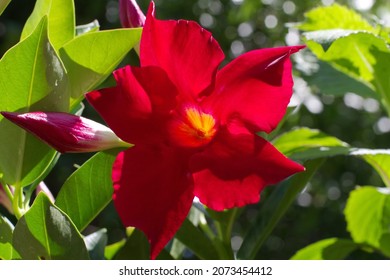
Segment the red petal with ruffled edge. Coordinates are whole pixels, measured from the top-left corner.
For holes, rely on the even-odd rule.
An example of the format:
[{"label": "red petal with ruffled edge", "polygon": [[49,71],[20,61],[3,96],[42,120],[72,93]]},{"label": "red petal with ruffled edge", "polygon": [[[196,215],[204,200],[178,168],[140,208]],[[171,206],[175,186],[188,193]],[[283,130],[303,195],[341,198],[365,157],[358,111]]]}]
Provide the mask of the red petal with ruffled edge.
[{"label": "red petal with ruffled edge", "polygon": [[153,66],[140,68],[127,66],[114,72],[114,76],[118,86],[91,92],[86,95],[87,99],[90,103],[99,113],[111,129],[122,139],[127,142],[133,143],[158,142],[166,132],[162,131],[164,126],[162,124],[166,119],[169,111],[175,107],[177,91],[175,87],[162,69]]},{"label": "red petal with ruffled edge", "polygon": [[239,207],[258,202],[260,198],[260,192],[268,185],[277,183],[293,174],[305,170],[302,166],[287,158],[268,142],[259,136],[248,133],[243,133],[244,129],[239,130],[235,129],[240,134],[233,134],[226,130],[220,132],[215,141],[202,152],[194,155],[190,161],[190,168],[192,172],[194,181],[194,193],[200,200],[204,204],[213,209],[218,211],[234,207]]},{"label": "red petal with ruffled edge", "polygon": [[114,204],[125,226],[133,226],[142,230],[147,236],[151,245],[151,258],[155,259],[159,253],[173,236],[179,228],[189,212],[194,197],[192,180],[188,173],[187,164],[188,159],[184,158],[169,147],[161,146],[152,147],[148,146],[138,145],[119,154],[114,164],[112,174],[114,185]]},{"label": "red petal with ruffled edge", "polygon": [[228,123],[233,119],[238,119],[246,125],[252,132],[263,131],[269,133],[276,127],[284,115],[292,94],[292,87],[293,85],[291,63],[288,57],[305,46],[298,46],[294,47],[284,47],[255,50],[242,55],[231,62],[217,73],[215,92],[204,100],[203,107],[211,110],[222,124]]},{"label": "red petal with ruffled edge", "polygon": [[152,2],[149,7],[147,16],[143,31],[140,48],[140,54],[141,66],[153,65],[158,66],[165,70],[171,80],[177,87],[181,95],[182,99],[189,101],[196,100],[203,91],[213,85],[215,75],[217,68],[223,59],[224,55],[218,44],[213,38],[210,32],[205,30],[195,22],[182,20],[176,21],[171,20],[163,21],[154,18],[154,3]]}]

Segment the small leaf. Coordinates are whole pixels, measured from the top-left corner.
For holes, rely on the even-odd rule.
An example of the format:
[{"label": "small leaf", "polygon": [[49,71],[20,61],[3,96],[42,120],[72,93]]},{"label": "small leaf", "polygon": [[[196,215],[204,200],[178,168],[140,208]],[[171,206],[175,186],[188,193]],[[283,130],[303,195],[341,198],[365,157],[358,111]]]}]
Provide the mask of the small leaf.
[{"label": "small leaf", "polygon": [[297,195],[301,192],[308,182],[323,163],[324,159],[315,159],[317,160],[308,161],[305,165],[306,171],[295,175],[295,176],[279,185],[266,200],[265,204],[260,210],[253,225],[249,229],[245,236],[241,247],[237,253],[237,259],[254,259],[259,250],[279,221],[284,215],[295,199]]},{"label": "small leaf", "polygon": [[306,13],[305,14],[305,21],[297,25],[300,30],[309,31],[332,29],[338,28],[341,29],[362,30],[374,33],[379,31],[371,25],[359,14],[352,10],[338,4],[334,4],[327,7],[322,7],[316,8]]},{"label": "small leaf", "polygon": [[354,242],[359,243],[368,244],[380,250],[388,256],[390,256],[390,244],[389,240],[390,228],[390,191],[386,188],[377,188],[369,186],[363,186],[365,187],[360,187],[350,193],[344,213],[347,221],[347,228],[351,235]]},{"label": "small leaf", "polygon": [[185,219],[182,225],[175,235],[175,239],[176,238],[196,255],[201,259],[210,260],[214,259],[218,259],[218,253],[215,248],[212,241],[197,227],[193,223],[187,219]]},{"label": "small leaf", "polygon": [[22,259],[45,259],[50,260],[69,259],[73,260],[80,259],[88,259],[88,253],[84,243],[83,239],[68,216],[50,202],[49,198],[41,191],[38,195],[29,211],[19,220],[14,229],[13,240],[14,249],[19,253]]},{"label": "small leaf", "polygon": [[378,173],[381,177],[384,183],[387,187],[390,187],[390,150],[380,149],[374,150],[376,149],[353,149],[350,154],[354,156],[357,156],[362,158],[363,159],[373,167]]},{"label": "small leaf", "polygon": [[[22,113],[32,111],[68,111],[69,103],[68,81],[65,70],[55,51],[48,40],[47,33],[47,19],[43,18],[34,32],[30,36],[13,47],[4,55],[0,62],[0,111],[17,112]],[[0,130],[2,135],[7,135],[7,137],[0,137],[0,174],[5,182],[11,185],[19,184],[26,187],[43,174],[55,156],[56,152],[45,144],[10,122],[0,116]]]},{"label": "small leaf", "polygon": [[359,248],[360,246],[352,241],[353,240],[334,238],[328,238],[330,239],[325,239],[314,243],[298,251],[291,259],[294,260],[340,260],[344,259],[351,253]]},{"label": "small leaf", "polygon": [[67,42],[73,39],[75,35],[75,16],[74,5],[73,0],[37,0],[34,9],[32,13],[26,22],[22,33],[21,40],[29,36],[37,26],[43,17],[47,15],[48,19],[49,31],[49,37],[55,49],[57,50]]},{"label": "small leaf", "polygon": [[108,77],[125,56],[134,46],[140,39],[142,29],[138,28],[121,29],[86,33],[75,38],[60,49],[60,55],[68,72],[71,85],[71,109],[80,102],[84,93],[92,90]]},{"label": "small leaf", "polygon": [[146,237],[143,232],[137,229],[132,228],[130,233],[124,245],[118,251],[115,255],[113,259],[118,260],[146,260],[150,259],[150,246],[148,241]]},{"label": "small leaf", "polygon": [[105,248],[107,244],[108,237],[107,236],[107,229],[103,228],[84,237],[84,241],[86,245],[86,247],[89,253],[90,259],[95,260],[101,260],[105,259]]},{"label": "small leaf", "polygon": [[113,191],[111,176],[112,165],[119,150],[108,150],[110,151],[99,152],[87,161],[68,178],[62,187],[56,199],[56,205],[64,211],[72,220],[78,229],[81,231],[106,207],[111,200]]},{"label": "small leaf", "polygon": [[0,15],[2,14],[8,5],[11,1],[12,0],[0,0]]},{"label": "small leaf", "polygon": [[272,142],[278,150],[287,156],[296,159],[312,159],[331,156],[348,154],[349,150],[348,144],[334,137],[326,135],[326,134],[318,130],[306,128],[299,128],[283,134]]},{"label": "small leaf", "polygon": [[5,260],[9,260],[12,259],[12,252],[13,250],[12,243],[13,225],[9,222],[7,218],[0,215],[0,261],[1,259]]}]

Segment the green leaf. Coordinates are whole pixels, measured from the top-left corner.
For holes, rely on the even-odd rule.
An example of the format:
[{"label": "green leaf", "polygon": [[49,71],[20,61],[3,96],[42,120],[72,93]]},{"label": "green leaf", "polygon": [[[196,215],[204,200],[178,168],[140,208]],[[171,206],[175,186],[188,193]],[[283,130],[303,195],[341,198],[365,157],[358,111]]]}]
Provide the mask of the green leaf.
[{"label": "green leaf", "polygon": [[196,255],[201,259],[209,260],[212,259],[218,259],[218,254],[212,241],[208,238],[206,236],[203,232],[190,221],[187,218],[177,232],[175,236],[178,240],[188,248]]},{"label": "green leaf", "polygon": [[20,39],[24,39],[30,35],[35,29],[41,20],[45,15],[48,17],[49,33],[49,37],[51,42],[56,50],[57,50],[67,42],[73,39],[75,35],[75,16],[74,5],[73,0],[37,0],[34,9],[32,13],[26,22]]},{"label": "green leaf", "polygon": [[131,228],[131,231],[124,245],[118,251],[115,255],[113,259],[118,260],[146,260],[150,259],[150,246],[148,241],[146,237],[143,232],[135,228]]},{"label": "green leaf", "polygon": [[382,251],[385,255],[390,256],[390,244],[389,240],[390,232],[390,191],[386,188],[377,188],[369,186],[363,186],[365,187],[360,187],[350,193],[344,213],[347,221],[347,228],[351,235],[354,242],[359,243],[367,244]]},{"label": "green leaf", "polygon": [[287,156],[296,159],[312,159],[331,156],[348,154],[349,150],[348,144],[334,137],[327,135],[319,130],[306,128],[298,128],[283,134],[273,141],[273,145],[281,152]]},{"label": "green leaf", "polygon": [[89,253],[90,259],[95,260],[101,260],[105,259],[105,248],[107,244],[108,237],[107,234],[107,229],[103,228],[84,237],[84,241],[86,245],[86,247]]},{"label": "green leaf", "polygon": [[13,235],[13,242],[14,248],[20,255],[21,259],[47,259],[51,260],[60,259],[69,259],[73,260],[80,259],[88,259],[88,253],[84,243],[83,239],[67,215],[51,203],[49,199],[42,191],[38,195],[29,211],[19,220],[15,227]]},{"label": "green leaf", "polygon": [[360,247],[360,246],[352,241],[353,240],[334,238],[328,238],[330,239],[325,239],[314,243],[298,251],[291,259],[294,260],[340,260],[344,259],[351,253]]},{"label": "green leaf", "polygon": [[60,55],[68,72],[71,85],[71,108],[81,101],[84,93],[92,90],[108,77],[129,51],[139,42],[142,29],[137,28],[131,29],[121,29],[86,33],[75,38],[60,49]]},{"label": "green leaf", "polygon": [[322,7],[316,8],[306,13],[305,14],[305,21],[297,25],[300,30],[309,31],[313,31],[325,29],[341,29],[362,30],[375,33],[379,31],[371,25],[359,14],[352,10],[338,4],[334,4],[327,7]]},{"label": "green leaf", "polygon": [[9,260],[12,259],[12,253],[13,249],[12,245],[12,241],[13,225],[9,222],[7,218],[0,215],[0,261],[1,259],[5,260]]},{"label": "green leaf", "polygon": [[[44,17],[30,37],[22,41],[9,50],[0,61],[0,111],[20,112],[37,111],[69,111],[68,82],[64,67],[56,54],[47,37],[47,21]],[[56,152],[45,144],[36,138],[5,119],[0,114],[0,130],[2,135],[7,135],[7,137],[0,137],[0,174],[5,182],[11,185],[19,184],[25,187],[43,174],[55,156]]]},{"label": "green leaf", "polygon": [[381,177],[384,183],[387,187],[390,187],[390,150],[378,149],[377,150],[373,149],[353,149],[350,154],[350,155],[360,157],[363,159],[373,167],[378,173]]},{"label": "green leaf", "polygon": [[11,1],[12,0],[0,0],[0,15],[2,14],[8,5]]},{"label": "green leaf", "polygon": [[112,165],[119,150],[111,150],[100,152],[95,155],[86,162],[69,177],[61,188],[56,200],[55,204],[65,212],[72,220],[78,229],[81,231],[106,207],[111,200],[113,191],[111,176]]},{"label": "green leaf", "polygon": [[246,234],[242,244],[237,254],[237,258],[240,259],[246,260],[255,258],[257,253],[279,221],[284,215],[297,196],[304,188],[308,182],[323,163],[324,159],[315,159],[317,160],[308,161],[305,165],[307,171],[297,174],[289,180],[285,181],[274,190],[259,212],[254,223]]},{"label": "green leaf", "polygon": [[304,79],[310,86],[318,88],[321,94],[325,94],[337,96],[344,96],[347,92],[352,92],[366,98],[369,97],[375,97],[376,94],[372,87],[360,82],[344,73],[337,70],[333,67],[327,63],[320,61],[318,63],[319,67],[318,71],[308,76],[303,76]]}]

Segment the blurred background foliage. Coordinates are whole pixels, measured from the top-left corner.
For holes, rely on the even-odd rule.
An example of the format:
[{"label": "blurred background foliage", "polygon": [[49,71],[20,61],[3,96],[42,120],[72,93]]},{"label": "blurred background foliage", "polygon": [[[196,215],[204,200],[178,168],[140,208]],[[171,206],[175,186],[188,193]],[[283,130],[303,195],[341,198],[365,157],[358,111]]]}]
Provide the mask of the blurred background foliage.
[{"label": "blurred background foliage", "polygon": [[[384,25],[390,25],[390,2],[386,0],[288,0],[156,0],[157,17],[161,19],[193,19],[212,32],[226,54],[226,62],[243,53],[252,49],[284,45],[293,45],[302,43],[299,32],[293,28],[293,23],[303,21],[305,12],[313,8],[337,3],[349,6],[361,13],[371,22],[383,21]],[[348,238],[343,212],[349,192],[359,185],[383,185],[378,175],[363,161],[353,157],[340,156],[328,159],[304,190],[268,239],[258,254],[257,259],[288,259],[298,250],[307,245],[319,240],[332,237]],[[310,53],[307,51],[295,56],[295,92],[292,102],[300,108],[293,114],[288,116],[281,131],[287,131],[296,126],[302,126],[319,129],[348,143],[355,147],[374,148],[389,148],[390,120],[376,100],[370,97],[364,98],[356,94],[350,88],[340,89],[331,84],[321,87],[303,77],[306,70],[318,68],[318,63],[314,58],[310,63]],[[13,0],[0,19],[0,51],[1,55],[18,41],[24,23],[33,9],[35,1],[27,1]],[[117,0],[75,0],[77,25],[85,24],[97,19],[102,29],[120,28],[118,5]],[[68,154],[62,156],[59,162],[45,182],[55,194],[72,171],[92,155],[89,154]],[[246,227],[253,219],[262,203],[248,207],[236,224],[232,240],[234,248],[239,248]],[[104,211],[94,223],[99,226],[102,224],[120,228],[118,221],[111,216],[112,211]],[[349,258],[382,258],[379,255],[356,252]],[[100,119],[87,104],[84,115],[91,118]],[[146,12],[150,0],[138,0],[139,5]],[[136,63],[136,57],[131,53],[124,63]],[[263,202],[272,190],[272,187],[263,192]],[[115,231],[112,231],[111,239],[115,241]]]}]

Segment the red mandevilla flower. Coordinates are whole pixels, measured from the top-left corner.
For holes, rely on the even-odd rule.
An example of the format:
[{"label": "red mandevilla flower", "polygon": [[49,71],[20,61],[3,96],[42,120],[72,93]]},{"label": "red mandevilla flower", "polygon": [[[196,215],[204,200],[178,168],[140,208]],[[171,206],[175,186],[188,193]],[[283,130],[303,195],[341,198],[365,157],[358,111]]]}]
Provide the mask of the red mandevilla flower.
[{"label": "red mandevilla flower", "polygon": [[145,16],[139,7],[136,1],[134,0],[119,0],[119,4],[120,20],[123,27],[128,28],[141,27],[144,25],[145,21]]},{"label": "red mandevilla flower", "polygon": [[151,244],[151,257],[155,258],[173,236],[186,217],[195,195],[205,205],[215,210],[242,206],[259,201],[260,193],[266,185],[274,184],[293,174],[305,170],[302,166],[288,159],[268,142],[255,134],[259,131],[271,132],[283,117],[292,94],[291,54],[300,50],[304,46],[284,47],[255,50],[242,55],[221,69],[217,69],[224,57],[218,44],[209,33],[193,21],[156,20],[154,16],[154,3],[150,3],[140,45],[140,67],[128,66],[113,72],[118,86],[88,93],[87,98],[115,133],[125,141],[135,144],[135,147],[119,153],[113,167],[112,175],[114,186],[114,203],[124,225],[137,227],[146,234]]}]

